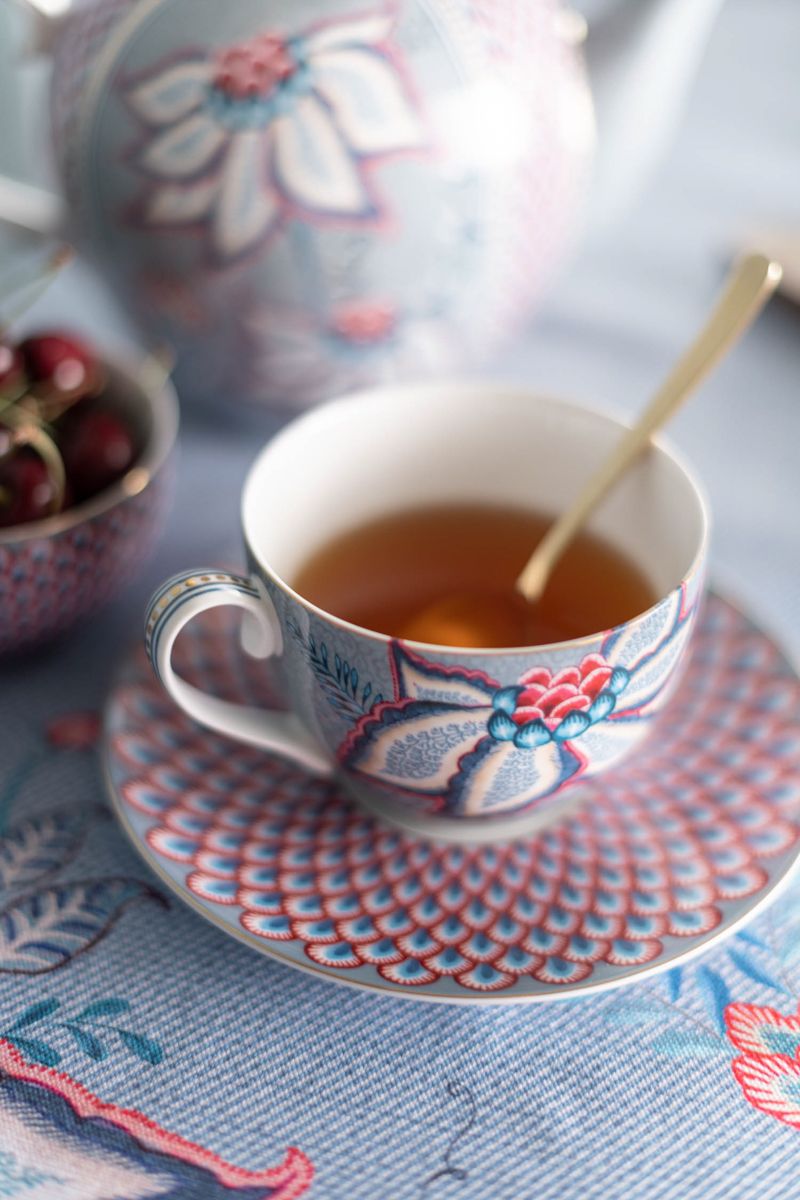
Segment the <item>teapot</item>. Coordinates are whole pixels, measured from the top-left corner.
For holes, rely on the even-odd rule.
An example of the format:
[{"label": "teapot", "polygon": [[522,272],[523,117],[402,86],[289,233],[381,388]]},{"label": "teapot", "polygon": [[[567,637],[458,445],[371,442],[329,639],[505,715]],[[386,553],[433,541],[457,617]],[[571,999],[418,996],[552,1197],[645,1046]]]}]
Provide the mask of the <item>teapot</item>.
[{"label": "teapot", "polygon": [[625,210],[663,149],[721,0],[617,0],[587,31],[584,20],[552,0],[230,0],[223,4],[185,0],[14,0],[33,14],[30,51],[51,56],[52,142],[64,197],[9,180],[0,189],[0,215],[46,232],[62,231],[96,263],[150,336],[170,343],[176,355],[176,382],[184,398],[300,407],[345,390],[406,375],[442,372],[481,359],[530,315],[581,228],[608,228]]}]

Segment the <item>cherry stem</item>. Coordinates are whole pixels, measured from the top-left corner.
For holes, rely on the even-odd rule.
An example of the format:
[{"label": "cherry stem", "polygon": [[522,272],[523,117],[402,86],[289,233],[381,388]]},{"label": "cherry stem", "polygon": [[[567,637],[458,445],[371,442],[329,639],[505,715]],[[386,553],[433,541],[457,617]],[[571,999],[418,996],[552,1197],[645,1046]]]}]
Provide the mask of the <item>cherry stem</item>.
[{"label": "cherry stem", "polygon": [[65,496],[66,478],[63,460],[57,445],[43,427],[27,414],[17,408],[11,408],[0,412],[0,422],[12,431],[12,443],[17,448],[29,447],[40,457],[45,467],[54,490],[54,495],[50,507],[50,515],[62,511]]},{"label": "cherry stem", "polygon": [[139,371],[139,381],[143,387],[152,392],[159,392],[172,374],[175,364],[175,353],[169,345],[162,343],[146,354]]},{"label": "cherry stem", "polygon": [[15,394],[0,394],[0,412],[12,407],[25,397],[27,393],[26,383],[21,382]]},{"label": "cherry stem", "polygon": [[65,243],[57,248],[51,256],[42,273],[29,279],[26,287],[27,293],[10,312],[4,316],[0,328],[0,336],[4,335],[10,326],[26,313],[48,288],[57,274],[74,258],[74,252],[71,246]]}]

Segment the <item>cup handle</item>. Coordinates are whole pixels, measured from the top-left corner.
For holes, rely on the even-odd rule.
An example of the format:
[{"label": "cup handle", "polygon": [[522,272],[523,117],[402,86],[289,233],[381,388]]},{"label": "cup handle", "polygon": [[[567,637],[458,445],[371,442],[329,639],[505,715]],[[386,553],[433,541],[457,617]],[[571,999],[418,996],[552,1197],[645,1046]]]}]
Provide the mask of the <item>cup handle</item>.
[{"label": "cup handle", "polygon": [[329,754],[319,745],[294,714],[233,703],[210,695],[191,685],[175,673],[172,664],[172,650],[178,634],[193,617],[212,608],[229,605],[243,609],[250,617],[244,631],[248,652],[259,658],[267,658],[280,653],[282,645],[281,629],[269,599],[247,578],[218,570],[202,569],[175,575],[158,588],[149,602],[145,622],[145,646],[155,673],[174,702],[191,717],[208,728],[239,741],[276,753],[319,775],[332,775],[333,764]]}]

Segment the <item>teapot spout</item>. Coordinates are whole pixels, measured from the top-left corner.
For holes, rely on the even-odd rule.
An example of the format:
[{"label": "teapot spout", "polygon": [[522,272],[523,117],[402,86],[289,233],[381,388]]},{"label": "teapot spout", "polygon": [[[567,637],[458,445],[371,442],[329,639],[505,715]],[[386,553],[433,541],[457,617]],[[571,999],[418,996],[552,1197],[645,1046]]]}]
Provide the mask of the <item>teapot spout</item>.
[{"label": "teapot spout", "polygon": [[593,21],[587,39],[586,52],[598,126],[598,152],[592,200],[592,230],[613,224],[627,210],[667,147],[678,124],[689,87],[697,71],[713,25],[724,0],[620,0],[600,22]]}]

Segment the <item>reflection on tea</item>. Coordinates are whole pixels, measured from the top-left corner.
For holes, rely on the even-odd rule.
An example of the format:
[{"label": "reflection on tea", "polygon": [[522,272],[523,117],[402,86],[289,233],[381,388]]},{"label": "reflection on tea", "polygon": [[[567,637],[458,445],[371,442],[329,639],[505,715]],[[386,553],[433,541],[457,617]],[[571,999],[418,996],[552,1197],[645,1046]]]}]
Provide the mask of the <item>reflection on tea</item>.
[{"label": "reflection on tea", "polygon": [[514,583],[530,554],[552,522],[553,516],[514,508],[461,504],[414,509],[387,515],[339,535],[316,552],[290,582],[297,592],[324,610],[360,626],[397,638],[457,646],[493,648],[544,644],[601,632],[647,611],[658,597],[640,569],[607,542],[585,531],[579,534],[560,560],[540,601],[533,608],[515,590]]}]

